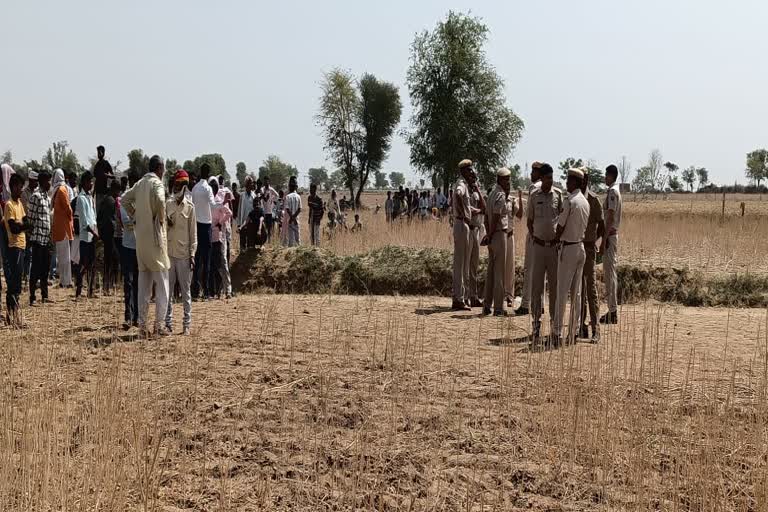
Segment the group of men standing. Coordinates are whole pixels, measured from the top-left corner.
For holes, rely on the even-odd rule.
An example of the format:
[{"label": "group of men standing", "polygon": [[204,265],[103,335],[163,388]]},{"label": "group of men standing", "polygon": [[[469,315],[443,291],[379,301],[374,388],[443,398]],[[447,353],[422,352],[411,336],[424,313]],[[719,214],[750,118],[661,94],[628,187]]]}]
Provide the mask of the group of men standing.
[{"label": "group of men standing", "polygon": [[[545,281],[549,290],[549,311],[551,323],[550,343],[554,346],[580,338],[587,338],[596,343],[600,337],[599,324],[617,324],[617,278],[618,234],[621,222],[621,194],[617,183],[618,171],[615,165],[607,166],[605,179],[608,189],[604,207],[594,192],[589,189],[589,173],[584,169],[577,168],[568,170],[565,193],[553,186],[553,170],[550,164],[537,162],[532,165],[526,209],[520,190],[515,198],[510,189],[511,172],[506,167],[498,170],[494,187],[485,199],[479,188],[476,173],[470,160],[459,162],[460,177],[452,190],[452,208],[454,245],[452,310],[469,310],[473,307],[483,307],[483,315],[509,316],[505,306],[511,307],[515,296],[515,266],[514,221],[525,216],[527,228],[522,299],[515,315],[531,315],[533,340],[540,339],[544,299]],[[595,265],[599,258],[603,260],[608,312],[599,318]],[[479,263],[479,246],[488,245],[488,265],[483,302],[479,297],[477,270]],[[563,323],[570,296],[570,321],[566,335],[563,339]],[[582,289],[586,290],[586,301],[582,300]],[[591,325],[585,325],[588,311]]]}]

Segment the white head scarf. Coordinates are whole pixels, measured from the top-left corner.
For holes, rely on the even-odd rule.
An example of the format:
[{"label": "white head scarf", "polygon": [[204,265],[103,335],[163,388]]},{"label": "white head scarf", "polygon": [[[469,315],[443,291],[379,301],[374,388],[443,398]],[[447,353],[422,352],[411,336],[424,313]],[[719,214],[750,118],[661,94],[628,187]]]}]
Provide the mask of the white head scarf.
[{"label": "white head scarf", "polygon": [[0,175],[2,182],[2,189],[1,189],[3,201],[9,201],[11,198],[11,196],[9,184],[11,175],[16,174],[12,167],[8,164],[2,164],[0,167]]}]

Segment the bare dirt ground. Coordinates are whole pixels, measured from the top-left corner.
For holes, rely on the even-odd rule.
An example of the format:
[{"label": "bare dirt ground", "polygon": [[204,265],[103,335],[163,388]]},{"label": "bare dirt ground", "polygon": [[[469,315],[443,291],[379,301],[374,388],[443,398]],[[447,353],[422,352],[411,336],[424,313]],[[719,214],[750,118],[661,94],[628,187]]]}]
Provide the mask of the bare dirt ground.
[{"label": "bare dirt ground", "polygon": [[528,318],[498,319],[448,311],[445,299],[424,298],[254,295],[194,304],[193,336],[143,340],[117,329],[122,313],[121,299],[110,297],[75,303],[57,289],[57,304],[26,310],[28,330],[0,329],[0,510],[14,510],[558,510],[768,510],[767,451],[768,316],[764,310],[689,309],[649,303],[623,307],[620,325],[604,329],[602,343],[531,352],[526,341]]}]

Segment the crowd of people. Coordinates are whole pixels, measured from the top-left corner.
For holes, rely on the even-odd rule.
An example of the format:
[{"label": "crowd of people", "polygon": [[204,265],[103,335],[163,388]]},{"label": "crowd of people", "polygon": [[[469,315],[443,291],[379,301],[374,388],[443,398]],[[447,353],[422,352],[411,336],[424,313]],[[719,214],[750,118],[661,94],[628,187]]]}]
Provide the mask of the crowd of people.
[{"label": "crowd of people", "polygon": [[[145,334],[169,335],[173,327],[173,296],[183,304],[181,333],[190,333],[193,301],[232,297],[230,265],[233,237],[238,238],[240,252],[262,246],[278,235],[281,244],[290,247],[301,244],[299,219],[304,207],[295,176],[289,179],[287,193],[272,186],[269,179],[246,178],[241,193],[233,183],[230,189],[204,162],[196,174],[177,169],[166,183],[163,159],[156,155],[149,160],[149,171],[142,177],[116,176],[100,145],[93,170],[78,175],[61,169],[29,171],[26,181],[7,164],[2,165],[0,252],[6,284],[6,323],[19,326],[23,323],[19,313],[23,282],[28,284],[30,307],[50,302],[49,285],[57,275],[60,288],[74,288],[75,298],[95,296],[97,254],[101,254],[101,294],[112,295],[119,277],[123,276],[124,328],[138,327]],[[606,168],[607,195],[604,207],[589,186],[589,174],[583,169],[569,169],[565,193],[553,186],[553,169],[548,163],[533,163],[527,195],[510,191],[511,172],[503,167],[497,172],[495,186],[483,194],[472,162],[466,159],[459,164],[460,178],[446,196],[439,187],[433,193],[404,189],[388,192],[384,207],[387,222],[448,218],[453,230],[453,310],[481,307],[485,315],[508,316],[515,300],[515,223],[525,219],[527,229],[522,300],[514,315],[531,315],[534,339],[540,336],[545,286],[548,282],[552,343],[561,344],[565,309],[570,296],[571,312],[566,341],[585,336],[597,343],[600,323],[617,323],[616,270],[621,203],[616,166]],[[322,200],[314,183],[306,200],[309,241],[314,246],[340,229],[356,232],[364,228],[358,211],[350,228],[346,220],[350,203],[332,191],[328,202]],[[594,266],[599,258],[603,260],[608,312],[599,318]],[[481,246],[488,248],[488,266],[484,290],[480,290],[478,272]],[[155,300],[155,321],[150,329],[147,318],[150,301]]]},{"label": "crowd of people", "polygon": [[[450,197],[454,247],[452,310],[467,310],[481,306],[484,315],[509,316],[515,296],[515,258],[514,221],[525,219],[527,231],[524,264],[524,286],[521,303],[512,315],[531,315],[533,340],[541,340],[541,318],[543,313],[545,281],[549,291],[550,336],[546,339],[553,346],[573,342],[578,338],[588,338],[595,343],[600,339],[599,324],[617,324],[617,281],[618,233],[621,222],[621,195],[617,181],[619,169],[613,164],[606,168],[605,181],[608,188],[604,205],[589,187],[589,172],[577,167],[568,171],[565,193],[553,185],[553,169],[550,164],[537,162],[532,165],[528,193],[525,199],[520,189],[516,195],[510,189],[511,172],[506,168],[499,169],[496,175],[496,185],[484,196],[479,187],[477,175],[470,160],[463,160],[459,165],[460,177],[453,188]],[[594,266],[600,259],[603,265],[608,311],[600,318]],[[480,246],[488,246],[488,264],[483,300],[479,297],[478,274]],[[567,333],[563,337],[563,324],[569,297],[571,308]],[[582,301],[582,289],[587,299]]]}]

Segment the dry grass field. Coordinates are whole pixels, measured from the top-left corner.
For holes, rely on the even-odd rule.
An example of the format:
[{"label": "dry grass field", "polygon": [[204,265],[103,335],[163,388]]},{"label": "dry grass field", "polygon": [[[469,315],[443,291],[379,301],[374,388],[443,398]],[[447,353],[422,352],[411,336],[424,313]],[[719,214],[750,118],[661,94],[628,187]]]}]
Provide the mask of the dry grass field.
[{"label": "dry grass field", "polygon": [[527,333],[527,319],[500,320],[446,311],[444,301],[426,298],[247,295],[228,302],[195,303],[194,336],[144,341],[116,330],[121,305],[113,296],[77,304],[58,293],[56,305],[27,310],[28,330],[2,330],[0,396],[0,510],[644,510],[768,510],[768,317],[765,310],[681,309],[650,303],[623,307],[621,325],[605,331],[601,345],[581,344],[555,351],[531,351],[521,338]]},{"label": "dry grass field", "polygon": [[[644,198],[626,193],[624,206],[620,244],[622,262],[666,267],[670,266],[687,267],[711,273],[734,272],[768,272],[768,196],[729,195],[726,200],[726,216],[722,218],[722,198],[709,195],[674,195],[667,199]],[[336,251],[343,254],[362,252],[386,245],[452,248],[451,230],[447,223],[425,222],[412,222],[410,226],[400,223],[392,229],[386,225],[383,210],[377,215],[369,209],[361,215],[367,232],[364,236],[348,233],[339,234],[329,245]],[[364,205],[373,209],[377,203],[383,207],[385,195],[372,193],[364,196]],[[522,247],[526,228],[521,220],[515,223],[517,247]],[[741,217],[741,202],[745,202],[745,217]],[[301,235],[309,237],[307,231]]]},{"label": "dry grass field", "polygon": [[[428,297],[253,295],[193,304],[193,336],[145,340],[118,328],[123,306],[118,296],[73,302],[68,291],[54,290],[55,304],[25,309],[27,329],[0,328],[0,511],[86,511],[383,510],[394,511],[585,510],[768,511],[768,310],[757,309],[691,308],[648,302],[621,306],[621,324],[604,329],[602,342],[548,351],[530,349],[528,318],[496,319],[449,311],[447,299]],[[721,222],[719,202],[685,198],[625,202],[622,259],[662,265],[689,265],[712,272],[767,271],[768,201],[750,200],[743,220],[735,197]],[[363,234],[342,233],[328,243],[345,255],[388,244],[450,247],[449,225],[433,222],[384,227],[383,216],[365,212]]]}]

